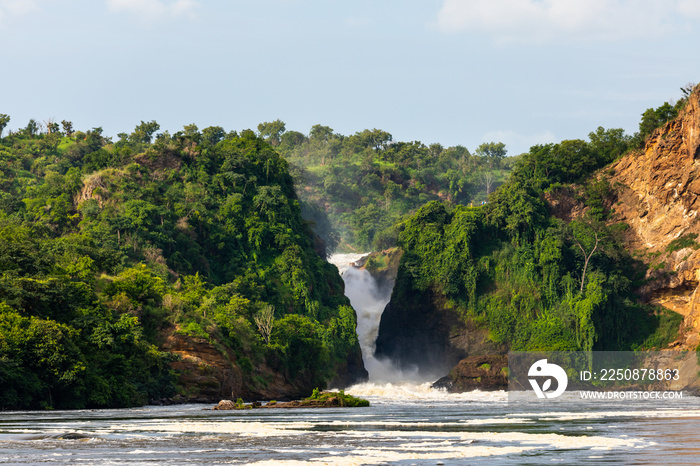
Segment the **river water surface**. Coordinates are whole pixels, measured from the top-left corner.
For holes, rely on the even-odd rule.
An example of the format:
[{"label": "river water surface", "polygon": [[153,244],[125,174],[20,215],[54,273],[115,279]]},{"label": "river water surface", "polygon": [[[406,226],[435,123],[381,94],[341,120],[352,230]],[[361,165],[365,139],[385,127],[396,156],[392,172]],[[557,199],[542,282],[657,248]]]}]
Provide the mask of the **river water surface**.
[{"label": "river water surface", "polygon": [[508,403],[505,392],[476,392],[454,395],[428,388],[428,384],[362,384],[347,391],[371,400],[369,408],[305,409],[280,409],[237,411],[211,411],[211,406],[189,405],[127,409],[41,412],[5,412],[0,414],[0,464],[151,464],[174,465],[197,464],[399,464],[403,465],[470,464],[623,464],[640,465],[663,464],[700,464],[700,407],[696,399],[688,399],[671,409],[650,409],[642,404],[569,406],[558,403],[551,411],[536,405]]}]

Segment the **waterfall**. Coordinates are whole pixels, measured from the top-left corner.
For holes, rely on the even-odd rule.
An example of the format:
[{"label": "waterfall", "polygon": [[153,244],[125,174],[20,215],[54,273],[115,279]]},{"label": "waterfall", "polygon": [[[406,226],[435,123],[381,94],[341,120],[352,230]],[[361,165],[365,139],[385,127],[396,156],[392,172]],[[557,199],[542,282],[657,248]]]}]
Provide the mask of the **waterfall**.
[{"label": "waterfall", "polygon": [[390,299],[393,286],[380,286],[367,270],[354,267],[354,263],[369,255],[365,254],[334,254],[328,260],[337,267],[345,283],[345,292],[357,314],[357,332],[365,367],[369,374],[369,382],[399,382],[414,379],[416,374],[398,370],[389,360],[377,360],[374,355],[381,316]]}]

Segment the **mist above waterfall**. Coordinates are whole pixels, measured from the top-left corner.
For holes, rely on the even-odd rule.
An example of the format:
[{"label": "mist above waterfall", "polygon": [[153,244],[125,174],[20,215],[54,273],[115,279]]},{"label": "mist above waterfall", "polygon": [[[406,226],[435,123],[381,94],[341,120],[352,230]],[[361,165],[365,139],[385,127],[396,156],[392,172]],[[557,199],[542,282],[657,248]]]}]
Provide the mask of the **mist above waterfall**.
[{"label": "mist above waterfall", "polygon": [[357,332],[365,367],[369,374],[369,382],[398,382],[417,379],[417,371],[402,371],[397,368],[388,360],[379,360],[374,357],[381,316],[390,300],[394,282],[380,285],[374,277],[365,269],[354,267],[354,263],[369,255],[367,254],[335,254],[329,258],[329,262],[337,266],[345,284],[345,292],[357,314]]}]

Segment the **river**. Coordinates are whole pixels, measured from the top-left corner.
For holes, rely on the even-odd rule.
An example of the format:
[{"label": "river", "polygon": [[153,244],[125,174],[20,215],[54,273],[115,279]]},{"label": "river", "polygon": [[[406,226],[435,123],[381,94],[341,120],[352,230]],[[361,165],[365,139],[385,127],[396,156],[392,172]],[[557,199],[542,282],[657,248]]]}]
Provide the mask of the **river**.
[{"label": "river", "polygon": [[589,406],[557,404],[556,410],[543,410],[540,406],[508,403],[505,392],[475,392],[453,395],[429,388],[427,384],[368,384],[353,387],[349,392],[369,399],[372,405],[368,408],[214,411],[203,405],[151,406],[131,409],[40,412],[5,412],[0,415],[0,464],[148,464],[177,465],[200,464],[328,464],[347,465],[366,464],[437,465],[494,464],[513,465],[558,464],[619,464],[642,465],[665,464],[700,464],[700,407],[695,399],[686,400],[687,405],[673,409],[650,409],[642,404],[598,405],[594,411]]},{"label": "river", "polygon": [[506,391],[453,394],[430,388],[430,383],[395,370],[386,361],[377,361],[372,354],[380,317],[391,291],[378,289],[367,273],[346,267],[357,256],[335,256],[346,283],[346,291],[358,313],[358,333],[371,382],[350,387],[346,392],[369,399],[370,408],[302,409],[271,409],[240,411],[213,411],[210,405],[148,406],[134,409],[24,412],[0,412],[0,464],[60,464],[113,465],[123,464],[166,465],[223,464],[291,465],[314,464],[351,465],[395,464],[400,465],[522,465],[559,464],[700,465],[700,398],[688,397],[661,408],[640,402],[606,403],[559,402],[555,404],[509,402]]}]

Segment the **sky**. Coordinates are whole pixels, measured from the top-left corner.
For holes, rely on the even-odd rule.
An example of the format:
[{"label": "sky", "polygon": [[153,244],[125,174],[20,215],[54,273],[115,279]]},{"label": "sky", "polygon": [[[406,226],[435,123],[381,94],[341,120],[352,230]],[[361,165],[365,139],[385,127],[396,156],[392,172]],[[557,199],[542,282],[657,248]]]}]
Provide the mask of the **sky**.
[{"label": "sky", "polygon": [[171,134],[194,122],[200,129],[214,124],[229,130],[256,129],[260,122],[282,119],[288,129],[307,134],[314,124],[326,125],[346,136],[372,127],[390,132],[395,141],[418,141],[446,146],[463,145],[472,151],[483,142],[505,142],[510,156],[525,152],[531,145],[583,138],[598,127],[619,128],[634,134],[643,111],[681,97],[680,87],[700,81],[700,0],[95,0],[0,0],[0,112],[12,117],[8,129],[24,128],[28,121],[69,120],[81,131],[100,126],[108,137],[131,132],[139,122],[155,120]]}]

